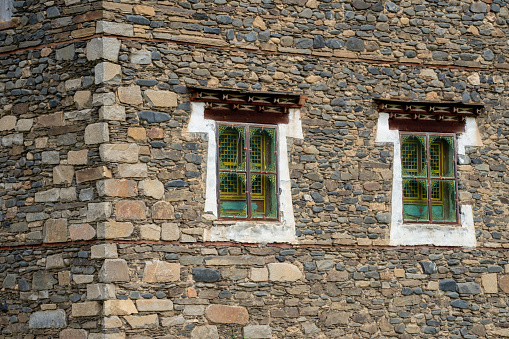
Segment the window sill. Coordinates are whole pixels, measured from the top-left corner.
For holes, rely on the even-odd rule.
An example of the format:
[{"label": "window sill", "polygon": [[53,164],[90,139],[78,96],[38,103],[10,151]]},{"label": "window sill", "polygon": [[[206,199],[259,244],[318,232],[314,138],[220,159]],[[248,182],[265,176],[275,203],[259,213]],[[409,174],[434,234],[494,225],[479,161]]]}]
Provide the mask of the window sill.
[{"label": "window sill", "polygon": [[213,222],[213,227],[204,231],[204,240],[213,242],[224,241],[232,241],[244,243],[295,243],[295,229],[289,225],[279,221],[275,221],[231,220],[217,220]]}]

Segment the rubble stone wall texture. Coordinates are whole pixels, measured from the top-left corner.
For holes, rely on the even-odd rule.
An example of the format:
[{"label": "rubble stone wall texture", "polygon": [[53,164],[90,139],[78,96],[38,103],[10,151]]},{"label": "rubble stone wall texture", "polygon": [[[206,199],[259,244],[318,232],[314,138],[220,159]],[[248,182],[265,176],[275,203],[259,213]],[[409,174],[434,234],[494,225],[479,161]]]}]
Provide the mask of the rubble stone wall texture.
[{"label": "rubble stone wall texture", "polygon": [[[507,294],[509,290],[508,244],[509,164],[509,115],[507,108],[509,5],[502,1],[291,1],[141,1],[121,2],[68,0],[45,2],[14,0],[13,21],[0,24],[0,337],[5,338],[264,338],[301,337],[389,338],[432,337],[469,338],[509,337]],[[205,213],[208,135],[187,132],[192,109],[188,86],[224,87],[256,91],[287,91],[308,96],[300,114],[304,139],[287,138],[296,241],[282,244],[209,243],[204,234],[221,224],[212,213]],[[375,98],[402,98],[435,101],[451,100],[483,104],[486,108],[476,120],[483,146],[468,148],[459,166],[459,203],[473,208],[477,248],[390,247],[393,146],[375,142],[378,114]]]}]

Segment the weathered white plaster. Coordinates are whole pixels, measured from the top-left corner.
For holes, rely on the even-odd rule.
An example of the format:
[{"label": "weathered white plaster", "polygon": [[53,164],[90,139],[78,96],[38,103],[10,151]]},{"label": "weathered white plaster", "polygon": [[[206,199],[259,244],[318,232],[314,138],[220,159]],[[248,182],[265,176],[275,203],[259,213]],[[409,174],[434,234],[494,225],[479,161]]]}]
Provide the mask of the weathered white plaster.
[{"label": "weathered white plaster", "polygon": [[[254,221],[238,221],[228,225],[216,225],[205,231],[203,236],[205,241],[233,241],[249,243],[295,242],[295,225],[291,195],[291,186],[287,148],[287,137],[303,139],[303,135],[299,110],[289,110],[289,124],[278,124],[278,167],[279,187],[281,191],[279,204],[280,216],[280,221],[276,222]],[[217,168],[216,163],[217,155],[216,132],[215,121],[204,118],[204,110],[205,104],[193,102],[192,111],[187,131],[192,134],[203,133],[208,139],[205,212],[212,212],[217,218]]]},{"label": "weathered white plaster", "polygon": [[[460,226],[453,226],[426,224],[404,224],[402,212],[403,208],[403,204],[401,167],[400,140],[398,130],[389,130],[389,114],[380,112],[377,127],[376,142],[382,144],[394,144],[393,178],[392,201],[392,212],[390,228],[390,245],[396,246],[403,245],[424,245],[447,246],[476,247],[476,242],[472,208],[470,205],[462,205],[460,211]],[[458,136],[458,154],[464,154],[465,150],[465,146],[478,146],[482,145],[479,133],[475,119],[471,118],[467,118],[465,132]]]}]

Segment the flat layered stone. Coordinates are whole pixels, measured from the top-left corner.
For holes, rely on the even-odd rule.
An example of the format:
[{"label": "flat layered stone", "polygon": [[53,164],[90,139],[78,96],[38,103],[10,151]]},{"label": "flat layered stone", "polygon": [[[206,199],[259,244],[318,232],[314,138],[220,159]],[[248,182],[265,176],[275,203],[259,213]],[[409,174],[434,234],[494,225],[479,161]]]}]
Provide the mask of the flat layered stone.
[{"label": "flat layered stone", "polygon": [[249,315],[247,310],[245,307],[237,306],[215,305],[209,305],[205,310],[205,315],[209,321],[214,323],[231,324],[238,324],[243,325],[249,323]]},{"label": "flat layered stone", "polygon": [[176,263],[169,263],[157,260],[152,261],[146,261],[145,265],[143,281],[148,283],[163,282],[171,282],[180,280],[180,264]]}]

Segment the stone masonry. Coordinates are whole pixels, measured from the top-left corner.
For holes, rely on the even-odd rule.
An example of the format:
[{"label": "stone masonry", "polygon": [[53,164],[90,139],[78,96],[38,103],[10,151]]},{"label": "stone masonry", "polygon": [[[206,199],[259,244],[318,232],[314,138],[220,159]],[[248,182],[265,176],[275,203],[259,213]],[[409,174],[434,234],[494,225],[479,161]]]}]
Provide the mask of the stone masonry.
[{"label": "stone masonry", "polygon": [[[96,1],[61,0],[47,1],[13,1],[12,20],[0,25],[0,338],[120,339],[177,338],[509,338],[509,175],[509,114],[505,83],[509,83],[509,4],[507,0],[462,1],[290,0]],[[304,138],[286,137],[295,233],[294,241],[269,243],[252,238],[247,242],[209,241],[211,229],[230,225],[204,209],[207,196],[208,135],[188,132],[192,110],[190,86],[298,94],[308,97],[299,113]],[[458,164],[458,204],[472,206],[476,246],[467,248],[443,246],[390,246],[394,152],[393,145],[375,142],[379,116],[375,99],[482,104],[484,109],[474,122],[480,136],[480,146],[467,146]]]}]

